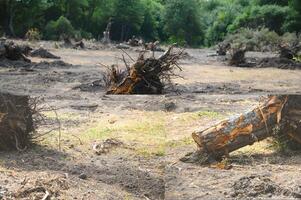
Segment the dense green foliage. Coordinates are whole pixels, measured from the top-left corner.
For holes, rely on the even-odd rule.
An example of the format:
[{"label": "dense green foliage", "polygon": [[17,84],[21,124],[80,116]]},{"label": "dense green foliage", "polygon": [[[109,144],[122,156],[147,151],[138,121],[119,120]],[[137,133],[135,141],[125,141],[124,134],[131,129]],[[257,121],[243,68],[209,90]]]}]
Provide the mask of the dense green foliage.
[{"label": "dense green foliage", "polygon": [[24,37],[29,30],[36,29],[41,33],[43,39],[57,40],[65,36],[91,38],[100,38],[109,21],[112,20],[111,33],[112,40],[121,41],[126,40],[135,35],[143,38],[146,40],[160,40],[164,42],[176,42],[180,44],[187,44],[191,46],[202,45],[210,46],[224,39],[227,35],[235,33],[242,28],[259,30],[265,28],[278,34],[281,35],[287,32],[294,32],[299,33],[301,30],[301,0],[0,0],[0,33],[17,37]]}]

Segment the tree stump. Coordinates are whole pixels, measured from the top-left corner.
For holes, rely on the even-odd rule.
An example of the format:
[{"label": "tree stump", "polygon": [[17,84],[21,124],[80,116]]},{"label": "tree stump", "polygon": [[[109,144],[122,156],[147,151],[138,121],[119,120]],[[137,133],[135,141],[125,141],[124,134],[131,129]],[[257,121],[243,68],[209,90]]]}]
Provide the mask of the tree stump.
[{"label": "tree stump", "polygon": [[233,48],[232,50],[231,48],[231,53],[229,63],[232,66],[240,66],[246,63],[245,56],[246,50],[245,48],[241,49],[243,48]]},{"label": "tree stump", "polygon": [[0,43],[0,58],[5,58],[11,60],[21,60],[27,62],[32,62],[27,58],[23,55],[24,51],[25,51],[22,46],[19,46],[15,44],[12,42],[3,42],[5,43]]},{"label": "tree stump", "polygon": [[29,96],[17,95],[10,94],[6,93],[0,93],[0,150],[7,150],[16,149],[20,151],[26,149],[30,143],[31,134],[34,130],[33,120],[32,115],[32,110],[30,106],[29,101],[30,100]]}]

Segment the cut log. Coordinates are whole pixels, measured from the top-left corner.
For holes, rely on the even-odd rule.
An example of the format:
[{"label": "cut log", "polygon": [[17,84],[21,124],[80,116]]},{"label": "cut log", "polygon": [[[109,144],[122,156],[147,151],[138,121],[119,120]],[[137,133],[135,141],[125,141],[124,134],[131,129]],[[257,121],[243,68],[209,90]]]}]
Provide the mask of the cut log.
[{"label": "cut log", "polygon": [[301,96],[288,96],[285,95],[281,96],[270,96],[267,102],[262,105],[257,107],[249,112],[243,114],[238,117],[226,120],[219,123],[214,126],[204,130],[192,133],[192,137],[198,146],[198,153],[201,154],[203,153],[210,156],[215,159],[220,159],[222,156],[227,155],[231,152],[248,145],[251,145],[255,142],[260,141],[274,134],[273,130],[277,125],[281,126],[281,134],[289,134],[297,141],[301,141],[300,124],[301,100]]},{"label": "cut log", "polygon": [[0,93],[0,150],[12,150],[10,149],[24,150],[28,146],[30,142],[30,138],[31,134],[34,130],[33,120],[32,115],[32,110],[29,103],[29,96],[15,95],[4,93]]}]

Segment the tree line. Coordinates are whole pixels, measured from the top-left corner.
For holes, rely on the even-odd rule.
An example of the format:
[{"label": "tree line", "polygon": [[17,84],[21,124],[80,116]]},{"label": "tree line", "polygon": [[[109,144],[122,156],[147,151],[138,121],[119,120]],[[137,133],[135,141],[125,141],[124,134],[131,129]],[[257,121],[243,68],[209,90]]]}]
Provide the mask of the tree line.
[{"label": "tree line", "polygon": [[127,40],[134,35],[148,41],[153,40],[158,40],[168,43],[172,43],[176,42],[180,44],[194,46],[211,46],[222,40],[228,35],[236,32],[242,28],[248,28],[255,29],[266,28],[281,35],[287,32],[294,32],[299,33],[301,29],[301,0],[0,0],[0,34],[4,34],[8,36],[23,38],[29,31],[36,31],[44,40],[58,40],[63,35],[78,38],[101,38],[104,31],[109,21],[112,21],[111,32],[111,39],[117,41],[122,41]]}]

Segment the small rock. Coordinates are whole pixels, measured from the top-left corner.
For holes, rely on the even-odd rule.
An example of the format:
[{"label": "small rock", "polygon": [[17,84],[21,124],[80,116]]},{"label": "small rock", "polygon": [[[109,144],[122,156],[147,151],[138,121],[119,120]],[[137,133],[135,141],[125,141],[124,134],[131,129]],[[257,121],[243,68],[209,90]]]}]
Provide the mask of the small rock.
[{"label": "small rock", "polygon": [[85,173],[81,173],[78,177],[81,179],[86,180],[87,179],[87,175]]},{"label": "small rock", "polygon": [[176,104],[173,102],[168,102],[164,104],[165,110],[168,111],[172,111],[176,109]]}]

